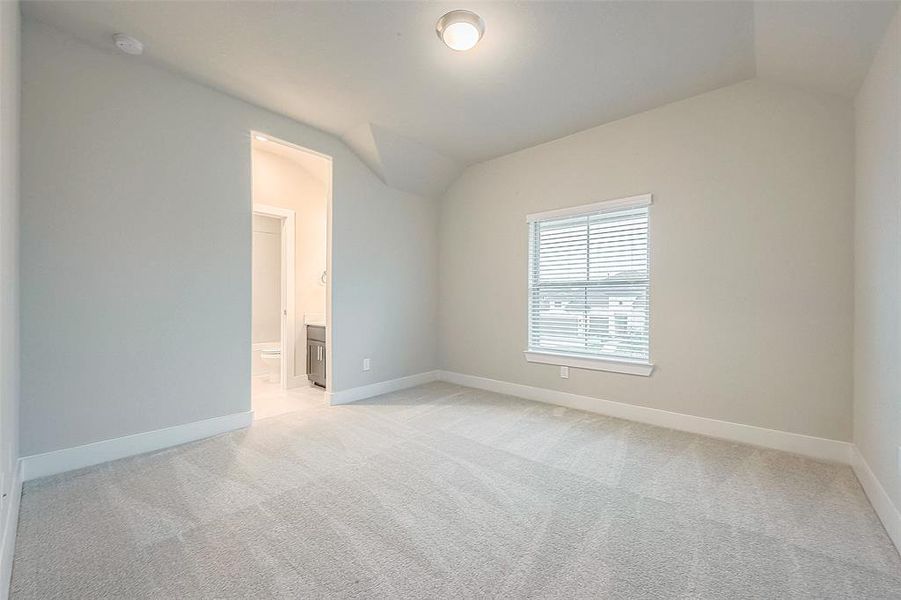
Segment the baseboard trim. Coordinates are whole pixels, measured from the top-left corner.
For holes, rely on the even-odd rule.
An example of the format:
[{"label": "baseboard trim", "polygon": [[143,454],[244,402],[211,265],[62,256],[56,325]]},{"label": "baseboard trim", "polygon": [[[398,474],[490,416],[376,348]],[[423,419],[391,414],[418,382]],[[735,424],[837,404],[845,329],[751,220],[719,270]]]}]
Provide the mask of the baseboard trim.
[{"label": "baseboard trim", "polygon": [[328,401],[332,405],[341,405],[400,390],[435,381],[439,378],[439,371],[428,371],[413,375],[334,392],[327,392]]},{"label": "baseboard trim", "polygon": [[447,382],[527,399],[605,415],[731,441],[799,454],[820,460],[849,464],[851,459],[851,443],[840,441],[679,413],[531,386],[453,372],[441,371],[437,379]]},{"label": "baseboard trim", "polygon": [[253,412],[247,411],[184,424],[59,450],[28,456],[22,458],[22,479],[26,481],[144,453],[159,450],[202,439],[230,431],[247,427],[252,424]]},{"label": "baseboard trim", "polygon": [[870,502],[896,548],[901,552],[901,513],[894,504],[882,485],[873,472],[855,444],[851,451],[851,466]]},{"label": "baseboard trim", "polygon": [[16,464],[13,482],[9,489],[8,508],[4,516],[2,540],[0,538],[0,600],[5,600],[9,597],[11,580],[14,558],[17,528],[22,486],[22,463],[21,458]]}]

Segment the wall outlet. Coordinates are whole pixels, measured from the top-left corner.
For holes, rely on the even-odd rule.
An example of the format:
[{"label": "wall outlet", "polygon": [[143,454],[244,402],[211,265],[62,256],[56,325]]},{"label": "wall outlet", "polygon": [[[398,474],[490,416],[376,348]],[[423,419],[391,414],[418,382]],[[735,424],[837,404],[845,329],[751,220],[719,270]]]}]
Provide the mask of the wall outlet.
[{"label": "wall outlet", "polygon": [[363,359],[363,363],[362,370],[365,371],[369,371],[370,369],[370,358],[365,358]]},{"label": "wall outlet", "polygon": [[561,366],[560,369],[560,377],[566,379],[570,378],[569,377],[569,367],[567,366]]}]

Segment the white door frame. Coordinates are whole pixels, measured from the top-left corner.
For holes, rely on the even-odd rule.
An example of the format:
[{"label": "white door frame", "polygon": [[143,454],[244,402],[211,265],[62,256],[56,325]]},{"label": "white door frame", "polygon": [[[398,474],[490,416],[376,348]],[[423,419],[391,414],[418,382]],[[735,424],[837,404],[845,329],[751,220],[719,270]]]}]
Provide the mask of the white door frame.
[{"label": "white door frame", "polygon": [[295,280],[295,210],[254,203],[253,208],[253,214],[280,219],[281,227],[281,290],[280,347],[281,351],[280,370],[280,386],[283,390],[288,388],[290,383],[295,382],[295,348],[296,332],[295,295],[296,291]]}]

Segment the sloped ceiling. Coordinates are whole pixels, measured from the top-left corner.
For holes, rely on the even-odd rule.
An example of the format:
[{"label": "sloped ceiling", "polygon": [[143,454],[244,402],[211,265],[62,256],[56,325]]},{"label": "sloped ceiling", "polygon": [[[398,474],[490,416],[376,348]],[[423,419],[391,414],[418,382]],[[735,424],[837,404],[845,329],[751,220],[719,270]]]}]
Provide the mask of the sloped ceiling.
[{"label": "sloped ceiling", "polygon": [[425,196],[439,196],[462,170],[462,165],[422,144],[414,140],[394,133],[389,130],[370,123],[365,123],[344,135],[343,139],[370,167],[387,184],[398,189]]},{"label": "sloped ceiling", "polygon": [[328,189],[331,185],[332,165],[329,159],[308,150],[302,150],[292,147],[273,138],[258,139],[256,135],[251,141],[253,149],[276,155],[289,160],[295,163]]},{"label": "sloped ceiling", "polygon": [[[246,100],[341,136],[388,185],[422,195],[438,195],[465,166],[759,75],[847,96],[854,95],[897,2],[466,2],[105,2],[24,2],[25,17],[44,21],[100,48],[112,51],[111,34],[122,30],[144,41],[147,53],[133,60],[149,61]],[[477,11],[488,23],[484,39],[469,53],[452,52],[437,39],[433,25],[442,14],[457,7]]]},{"label": "sloped ceiling", "polygon": [[815,90],[852,98],[859,88],[887,27],[897,9],[896,2],[797,2],[778,1],[755,3],[755,56],[758,76],[806,87]]}]

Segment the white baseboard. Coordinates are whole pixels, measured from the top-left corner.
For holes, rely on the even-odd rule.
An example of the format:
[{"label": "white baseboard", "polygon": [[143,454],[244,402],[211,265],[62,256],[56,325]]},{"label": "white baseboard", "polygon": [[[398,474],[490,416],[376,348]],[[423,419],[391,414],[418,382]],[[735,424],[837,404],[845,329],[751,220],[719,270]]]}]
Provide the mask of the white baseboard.
[{"label": "white baseboard", "polygon": [[22,463],[20,458],[16,465],[13,482],[9,489],[7,501],[8,507],[4,516],[2,535],[0,539],[0,600],[7,600],[9,595],[15,548],[19,509],[22,486]]},{"label": "white baseboard", "polygon": [[901,514],[871,469],[855,444],[851,452],[851,465],[867,496],[876,513],[882,522],[889,536],[898,550],[901,551]]},{"label": "white baseboard", "polygon": [[453,372],[441,371],[438,376],[439,380],[540,402],[563,406],[609,416],[732,441],[790,452],[821,460],[849,464],[851,459],[851,443],[845,442],[684,414],[542,388],[496,380]]},{"label": "white baseboard", "polygon": [[364,399],[424,384],[438,380],[439,371],[428,371],[413,375],[395,379],[335,392],[327,392],[327,399],[331,405],[338,405],[351,403]]},{"label": "white baseboard", "polygon": [[131,435],[25,457],[21,458],[23,482],[42,477],[187,443],[230,431],[247,427],[252,424],[253,412],[247,411]]}]

